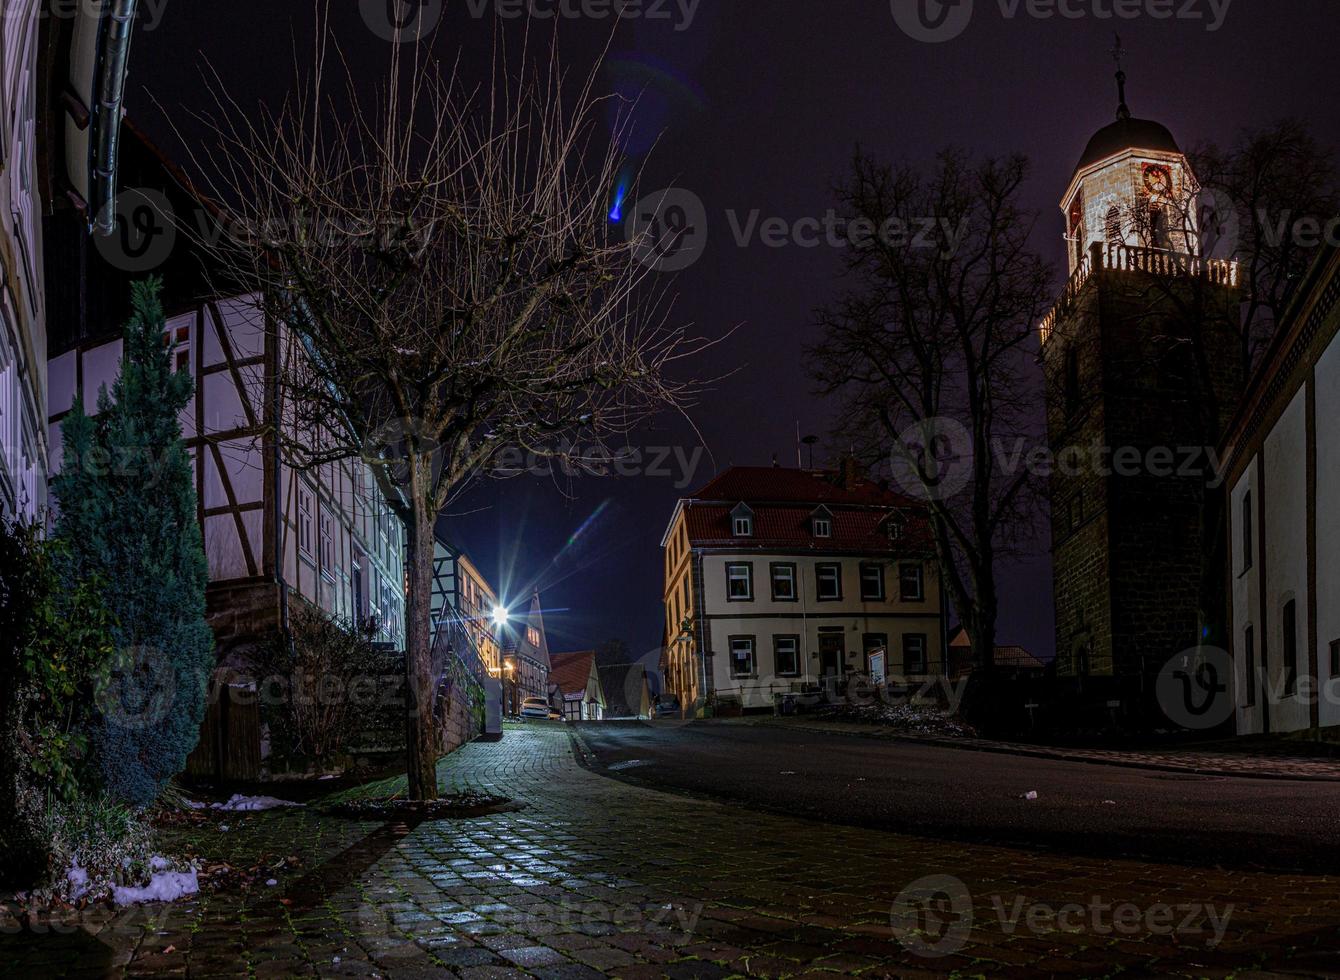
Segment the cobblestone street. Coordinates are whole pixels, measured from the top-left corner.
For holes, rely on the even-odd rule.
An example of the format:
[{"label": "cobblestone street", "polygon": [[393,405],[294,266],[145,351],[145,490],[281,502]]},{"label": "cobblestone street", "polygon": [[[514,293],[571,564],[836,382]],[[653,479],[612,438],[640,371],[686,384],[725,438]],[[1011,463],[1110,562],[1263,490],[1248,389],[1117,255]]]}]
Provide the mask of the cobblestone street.
[{"label": "cobblestone street", "polygon": [[930,840],[771,815],[627,785],[581,767],[562,725],[510,729],[500,744],[473,743],[442,763],[443,789],[469,787],[503,794],[528,804],[524,810],[464,821],[382,825],[338,820],[304,808],[236,815],[203,831],[168,833],[175,844],[240,863],[261,854],[298,854],[302,867],[243,897],[228,890],[172,906],[10,927],[3,941],[3,973],[10,976],[88,975],[291,976],[621,977],[1043,975],[1225,976],[1284,970],[1295,976],[1340,972],[1340,933],[1333,924],[1340,879],[1234,872],[1065,856]]}]

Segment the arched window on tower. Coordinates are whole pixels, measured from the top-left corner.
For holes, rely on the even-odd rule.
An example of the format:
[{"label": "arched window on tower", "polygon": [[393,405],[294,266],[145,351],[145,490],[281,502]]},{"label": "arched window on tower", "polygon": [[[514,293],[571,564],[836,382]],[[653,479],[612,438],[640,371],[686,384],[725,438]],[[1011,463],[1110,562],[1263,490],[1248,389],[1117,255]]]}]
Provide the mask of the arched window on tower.
[{"label": "arched window on tower", "polygon": [[1121,214],[1119,208],[1114,205],[1108,210],[1106,218],[1106,236],[1108,245],[1114,247],[1124,245],[1124,237],[1122,230]]},{"label": "arched window on tower", "polygon": [[1168,226],[1167,213],[1162,205],[1151,205],[1150,212],[1149,227],[1150,231],[1149,242],[1150,246],[1160,249],[1170,249],[1171,241]]}]

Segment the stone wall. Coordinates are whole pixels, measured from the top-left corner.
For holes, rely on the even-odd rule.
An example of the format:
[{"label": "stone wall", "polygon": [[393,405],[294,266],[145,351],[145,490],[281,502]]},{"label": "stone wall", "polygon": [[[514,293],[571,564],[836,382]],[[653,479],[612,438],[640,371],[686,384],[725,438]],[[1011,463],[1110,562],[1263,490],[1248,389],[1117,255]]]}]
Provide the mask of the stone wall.
[{"label": "stone wall", "polygon": [[[1200,447],[1216,445],[1240,398],[1242,380],[1235,325],[1236,297],[1230,289],[1201,282],[1156,281],[1143,273],[1109,271],[1096,272],[1067,316],[1061,318],[1044,352],[1050,444],[1060,460],[1071,446],[1088,450],[1076,472],[1055,471],[1051,477],[1058,674],[1081,673],[1085,650],[1090,675],[1148,675],[1174,655],[1198,643],[1198,609],[1202,578],[1202,518],[1213,475],[1208,456],[1190,457]],[[1112,472],[1118,449],[1139,461],[1128,476]],[[1195,352],[1199,345],[1208,354],[1209,386],[1204,385]],[[1218,402],[1217,418],[1201,417],[1211,398]]]}]

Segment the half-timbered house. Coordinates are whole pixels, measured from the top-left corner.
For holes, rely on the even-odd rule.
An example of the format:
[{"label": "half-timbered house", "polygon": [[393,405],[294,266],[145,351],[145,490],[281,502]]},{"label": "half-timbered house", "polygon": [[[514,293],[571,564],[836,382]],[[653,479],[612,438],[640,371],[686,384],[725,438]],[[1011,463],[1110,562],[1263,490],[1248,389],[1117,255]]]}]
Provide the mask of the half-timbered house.
[{"label": "half-timbered house", "polygon": [[[301,440],[276,379],[294,368],[301,349],[286,326],[268,321],[249,296],[215,297],[188,241],[179,238],[156,269],[165,279],[164,305],[169,315],[164,336],[178,370],[192,374],[196,393],[181,418],[183,436],[196,465],[197,506],[209,565],[208,613],[223,663],[269,637],[282,625],[289,594],[300,596],[337,616],[360,622],[375,618],[384,641],[399,645],[404,635],[403,532],[364,465],[357,458],[299,469],[286,449]],[[61,463],[60,425],[78,393],[92,412],[101,386],[110,385],[118,372],[130,277],[120,256],[89,246],[78,224],[56,214],[47,240],[49,262],[84,284],[78,291],[52,280],[46,299],[60,328],[52,331],[49,365],[51,467],[56,473]],[[122,149],[127,190],[140,196],[149,214],[166,235],[180,223],[209,217],[181,175],[128,123]]]}]

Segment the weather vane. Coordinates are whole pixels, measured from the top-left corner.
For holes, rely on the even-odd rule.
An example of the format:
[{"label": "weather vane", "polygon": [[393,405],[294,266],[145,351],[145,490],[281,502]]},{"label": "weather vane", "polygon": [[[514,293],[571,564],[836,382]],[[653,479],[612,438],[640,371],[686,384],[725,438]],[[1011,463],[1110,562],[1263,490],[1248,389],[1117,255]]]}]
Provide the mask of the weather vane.
[{"label": "weather vane", "polygon": [[1126,100],[1126,85],[1127,77],[1124,70],[1123,59],[1129,53],[1124,47],[1119,33],[1115,35],[1115,46],[1110,53],[1117,66],[1116,78],[1118,83],[1119,95],[1119,106],[1117,114],[1118,118],[1122,120],[1130,118],[1130,112]]}]

